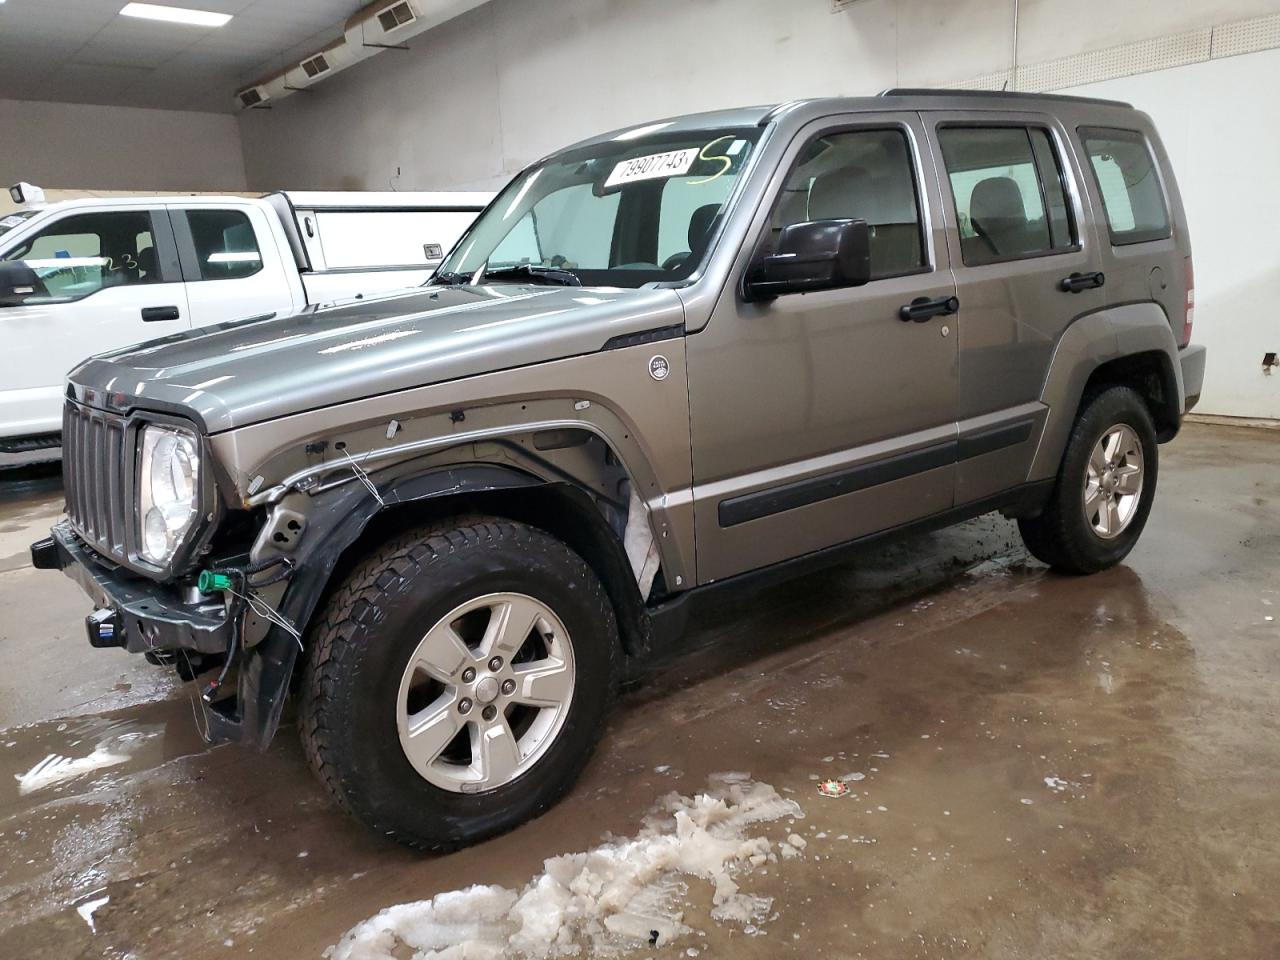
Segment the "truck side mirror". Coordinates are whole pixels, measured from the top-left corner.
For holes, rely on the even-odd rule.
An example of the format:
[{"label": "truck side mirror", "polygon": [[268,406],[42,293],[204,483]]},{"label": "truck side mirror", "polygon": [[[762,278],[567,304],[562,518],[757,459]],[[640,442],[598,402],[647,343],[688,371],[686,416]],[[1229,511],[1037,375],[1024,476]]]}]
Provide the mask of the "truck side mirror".
[{"label": "truck side mirror", "polygon": [[37,292],[37,288],[40,282],[34,270],[23,261],[0,261],[0,307],[20,306],[26,303],[27,299]]},{"label": "truck side mirror", "polygon": [[837,219],[802,222],[783,227],[775,253],[760,259],[748,270],[745,286],[746,299],[756,301],[773,299],[781,295],[857,286],[870,281],[870,236],[866,220]]}]

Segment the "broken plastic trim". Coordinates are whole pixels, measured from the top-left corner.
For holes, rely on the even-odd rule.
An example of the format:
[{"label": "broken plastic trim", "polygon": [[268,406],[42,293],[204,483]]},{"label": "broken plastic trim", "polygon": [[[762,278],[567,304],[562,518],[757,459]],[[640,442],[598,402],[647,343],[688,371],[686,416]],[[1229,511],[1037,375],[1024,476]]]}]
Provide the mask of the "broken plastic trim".
[{"label": "broken plastic trim", "polygon": [[510,426],[463,432],[373,449],[357,455],[348,454],[344,458],[316,465],[293,473],[278,484],[249,497],[245,502],[250,507],[278,502],[292,489],[304,489],[304,485],[330,473],[346,471],[351,475],[327,484],[305,487],[307,493],[314,495],[344,483],[356,481],[357,476],[351,469],[353,464],[363,468],[364,464],[410,454],[423,453],[490,439],[520,435],[545,430],[582,429],[594,434],[612,449],[612,444],[607,434],[595,424],[581,420],[558,419],[554,420],[528,422]]}]

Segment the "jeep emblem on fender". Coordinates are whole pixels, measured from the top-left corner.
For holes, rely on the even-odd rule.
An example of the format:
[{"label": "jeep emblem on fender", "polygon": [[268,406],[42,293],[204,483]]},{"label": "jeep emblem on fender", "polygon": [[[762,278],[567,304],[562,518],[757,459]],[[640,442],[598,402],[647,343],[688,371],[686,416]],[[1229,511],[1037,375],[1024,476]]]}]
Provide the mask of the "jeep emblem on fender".
[{"label": "jeep emblem on fender", "polygon": [[666,358],[660,355],[651,358],[649,362],[649,371],[651,376],[657,381],[662,381],[668,376],[670,371],[669,364]]}]

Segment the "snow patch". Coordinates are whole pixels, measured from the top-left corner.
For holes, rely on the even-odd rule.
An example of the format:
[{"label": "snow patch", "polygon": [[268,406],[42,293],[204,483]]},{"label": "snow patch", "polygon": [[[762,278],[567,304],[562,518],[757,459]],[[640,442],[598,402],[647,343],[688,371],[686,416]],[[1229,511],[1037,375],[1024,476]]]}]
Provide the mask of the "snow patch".
[{"label": "snow patch", "polygon": [[741,892],[738,881],[774,856],[769,839],[752,833],[752,828],[785,818],[804,819],[800,805],[742,773],[713,775],[708,792],[691,797],[669,794],[647,818],[634,839],[614,839],[586,852],[553,857],[519,892],[497,886],[480,886],[439,894],[431,899],[389,907],[355,927],[324,953],[329,960],[393,960],[409,947],[415,959],[493,960],[514,955],[536,960],[574,956],[614,955],[661,946],[693,931],[683,923],[683,908],[690,880],[706,881],[713,887],[711,919],[738,925],[751,934],[768,918],[773,900]]}]

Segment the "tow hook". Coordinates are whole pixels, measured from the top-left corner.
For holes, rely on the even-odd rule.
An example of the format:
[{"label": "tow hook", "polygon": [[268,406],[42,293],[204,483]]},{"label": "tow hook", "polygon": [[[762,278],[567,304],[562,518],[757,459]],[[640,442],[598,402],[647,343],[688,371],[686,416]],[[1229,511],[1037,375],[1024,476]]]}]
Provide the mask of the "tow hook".
[{"label": "tow hook", "polygon": [[91,646],[97,648],[125,647],[125,639],[122,632],[119,628],[119,622],[116,612],[109,608],[99,608],[85,619],[88,640]]}]

